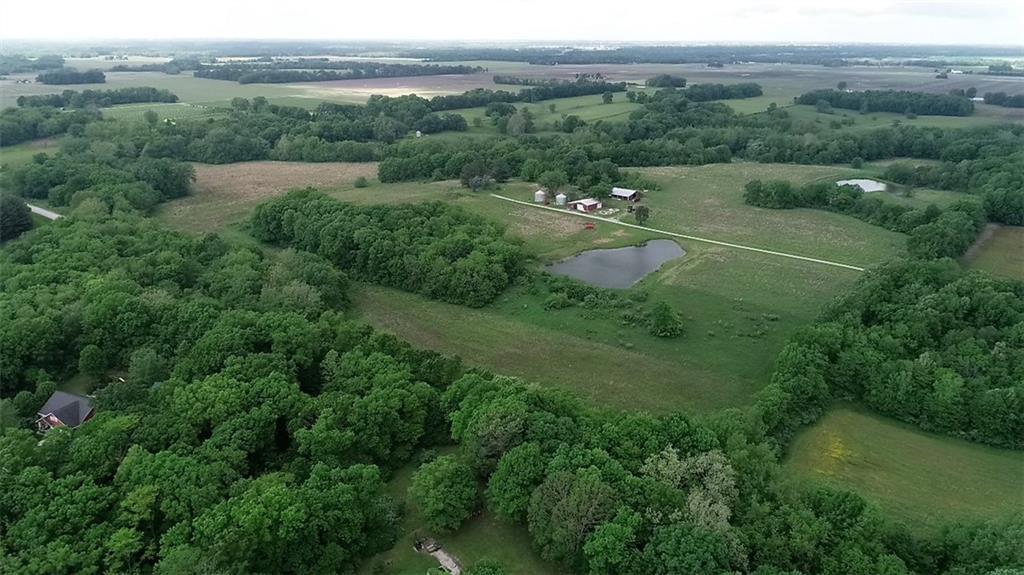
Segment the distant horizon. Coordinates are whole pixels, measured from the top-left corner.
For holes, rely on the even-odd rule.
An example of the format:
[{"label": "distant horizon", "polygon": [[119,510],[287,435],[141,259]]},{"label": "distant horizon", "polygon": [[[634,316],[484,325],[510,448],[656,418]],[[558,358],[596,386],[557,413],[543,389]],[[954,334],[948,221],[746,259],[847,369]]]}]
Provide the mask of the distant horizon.
[{"label": "distant horizon", "polygon": [[539,0],[508,0],[484,9],[474,0],[447,0],[431,4],[406,0],[392,0],[386,4],[341,4],[324,0],[311,0],[286,4],[264,0],[179,0],[171,10],[143,11],[130,0],[98,0],[87,4],[72,0],[58,0],[44,5],[16,3],[5,8],[5,21],[18,24],[16,41],[215,41],[261,39],[268,40],[345,41],[467,42],[628,42],[690,44],[866,44],[899,45],[1019,46],[1024,25],[1024,4],[1015,0],[860,0],[855,4],[833,0],[792,0],[782,3],[765,0],[733,0],[685,5],[667,0],[651,0],[635,9],[613,10],[581,0],[546,2]]}]

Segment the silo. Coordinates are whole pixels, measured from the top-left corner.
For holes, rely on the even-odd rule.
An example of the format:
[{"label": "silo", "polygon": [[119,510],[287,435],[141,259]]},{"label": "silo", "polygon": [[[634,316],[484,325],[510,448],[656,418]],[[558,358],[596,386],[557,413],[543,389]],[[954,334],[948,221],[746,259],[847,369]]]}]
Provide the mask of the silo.
[{"label": "silo", "polygon": [[534,202],[540,204],[544,204],[546,200],[546,193],[540,189],[535,192],[534,197]]},{"label": "silo", "polygon": [[555,199],[556,205],[561,206],[565,206],[567,202],[567,197],[564,193],[560,193],[555,196]]}]

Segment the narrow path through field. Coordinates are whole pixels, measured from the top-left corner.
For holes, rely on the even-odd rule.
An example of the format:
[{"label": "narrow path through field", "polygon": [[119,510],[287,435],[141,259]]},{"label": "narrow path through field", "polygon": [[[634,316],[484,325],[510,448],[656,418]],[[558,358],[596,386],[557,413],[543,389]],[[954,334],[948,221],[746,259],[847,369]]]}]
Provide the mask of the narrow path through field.
[{"label": "narrow path through field", "polygon": [[495,194],[489,194],[493,197],[510,202],[561,213],[652,232],[674,237],[700,242],[787,258],[858,271],[864,271],[865,268],[843,263],[776,251],[689,235],[632,224],[613,219],[584,213],[576,211],[536,204]]},{"label": "narrow path through field", "polygon": [[63,217],[62,215],[44,208],[30,204],[26,204],[32,212],[45,218],[51,220],[55,220]]}]

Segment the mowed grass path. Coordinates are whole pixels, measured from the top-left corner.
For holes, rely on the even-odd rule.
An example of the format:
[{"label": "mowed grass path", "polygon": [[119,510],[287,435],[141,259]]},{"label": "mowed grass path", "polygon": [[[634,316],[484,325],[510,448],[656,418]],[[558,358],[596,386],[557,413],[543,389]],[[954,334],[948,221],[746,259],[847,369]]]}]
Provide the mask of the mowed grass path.
[{"label": "mowed grass path", "polygon": [[996,275],[1013,279],[1024,281],[1024,227],[1014,226],[1001,226],[994,229],[992,234],[978,249],[976,255],[970,258],[968,265],[973,268],[984,270]]},{"label": "mowed grass path", "polygon": [[903,520],[913,528],[931,529],[955,520],[987,519],[1006,515],[1024,509],[1024,452],[993,448],[958,439],[925,432],[908,425],[854,408],[845,406],[832,410],[818,422],[800,433],[791,444],[785,464],[797,476],[837,484],[851,489],[875,502],[890,516]]}]

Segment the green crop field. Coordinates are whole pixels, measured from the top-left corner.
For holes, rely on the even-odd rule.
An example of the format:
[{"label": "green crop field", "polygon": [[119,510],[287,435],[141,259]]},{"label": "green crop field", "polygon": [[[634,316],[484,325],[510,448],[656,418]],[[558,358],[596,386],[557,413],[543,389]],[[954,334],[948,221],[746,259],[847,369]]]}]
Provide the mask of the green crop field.
[{"label": "green crop field", "polygon": [[852,489],[878,504],[884,512],[903,520],[911,527],[929,529],[954,520],[986,519],[1009,514],[1024,507],[1024,452],[1005,450],[921,431],[911,426],[849,407],[840,407],[830,412],[818,422],[800,433],[791,444],[786,465],[796,476],[838,484]]},{"label": "green crop field", "polygon": [[1024,227],[1008,226],[1002,226],[993,229],[990,237],[984,239],[975,253],[970,254],[966,257],[971,267],[984,270],[997,275],[1024,281]]},{"label": "green crop field", "polygon": [[[464,569],[484,559],[498,560],[509,575],[540,575],[561,573],[557,567],[541,560],[532,548],[529,535],[524,528],[499,521],[486,511],[468,519],[456,532],[445,534],[435,534],[427,527],[421,514],[414,504],[407,500],[407,491],[418,464],[410,463],[397,471],[389,482],[387,488],[390,495],[403,506],[404,513],[399,529],[399,538],[393,548],[370,559],[362,567],[358,573],[370,574],[382,566],[387,566],[386,573],[426,573],[429,569],[438,567],[437,561],[426,554],[417,553],[414,549],[414,543],[420,537],[430,537],[441,543],[444,549],[456,558]],[[448,448],[439,451],[445,454],[454,450]]]}]

